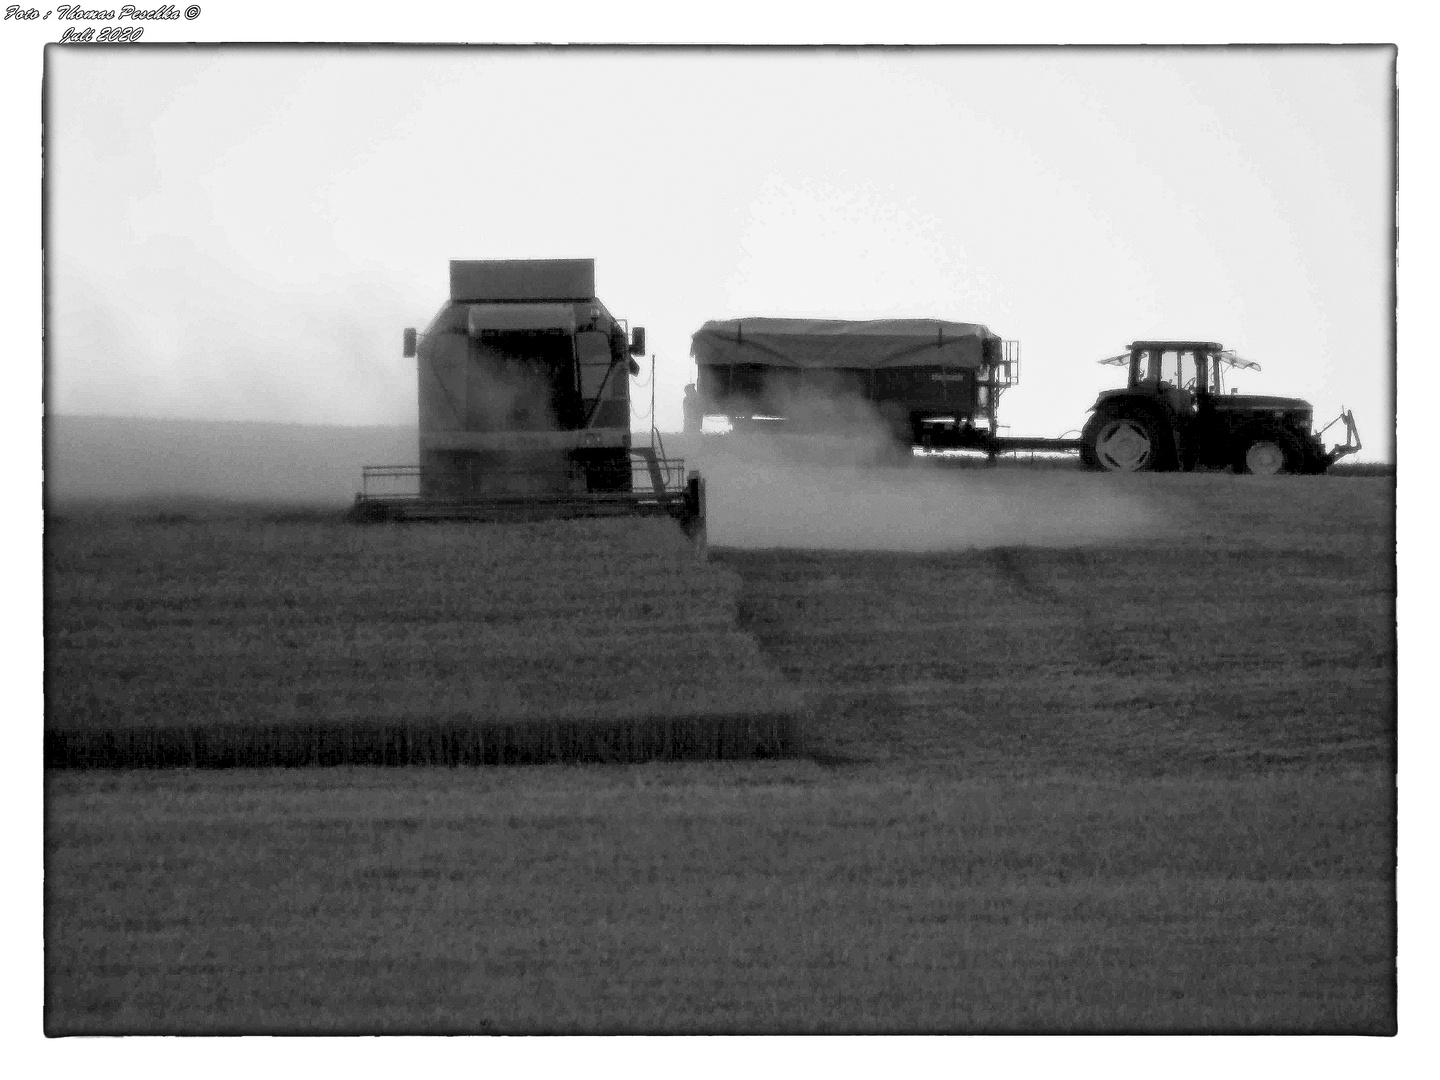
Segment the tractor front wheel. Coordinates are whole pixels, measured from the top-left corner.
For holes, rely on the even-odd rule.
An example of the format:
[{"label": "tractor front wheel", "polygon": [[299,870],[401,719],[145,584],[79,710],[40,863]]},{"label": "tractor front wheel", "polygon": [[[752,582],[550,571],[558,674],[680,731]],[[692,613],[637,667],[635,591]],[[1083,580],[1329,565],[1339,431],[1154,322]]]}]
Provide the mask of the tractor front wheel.
[{"label": "tractor front wheel", "polygon": [[1298,448],[1282,434],[1276,433],[1252,438],[1244,447],[1236,463],[1235,471],[1243,474],[1260,475],[1274,475],[1299,471],[1302,456]]},{"label": "tractor front wheel", "polygon": [[1159,435],[1153,422],[1146,417],[1098,417],[1087,426],[1083,436],[1081,456],[1087,466],[1107,471],[1128,472],[1152,471],[1157,469],[1161,450]]}]

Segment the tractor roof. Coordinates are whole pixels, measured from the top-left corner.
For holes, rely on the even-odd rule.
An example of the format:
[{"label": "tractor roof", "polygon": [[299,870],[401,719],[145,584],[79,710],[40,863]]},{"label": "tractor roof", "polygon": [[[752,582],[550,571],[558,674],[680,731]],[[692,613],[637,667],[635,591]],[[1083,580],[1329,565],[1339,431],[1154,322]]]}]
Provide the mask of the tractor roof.
[{"label": "tractor roof", "polygon": [[1223,345],[1215,342],[1184,340],[1146,340],[1132,342],[1128,349],[1135,350],[1192,351],[1201,351],[1218,352],[1223,350]]}]

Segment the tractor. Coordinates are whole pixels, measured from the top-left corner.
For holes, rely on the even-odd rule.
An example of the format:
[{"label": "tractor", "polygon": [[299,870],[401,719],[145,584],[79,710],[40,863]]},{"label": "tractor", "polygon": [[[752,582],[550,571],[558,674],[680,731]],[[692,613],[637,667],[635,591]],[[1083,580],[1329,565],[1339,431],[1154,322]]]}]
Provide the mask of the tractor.
[{"label": "tractor", "polygon": [[[1098,470],[1135,472],[1230,468],[1236,472],[1266,475],[1281,473],[1319,474],[1340,458],[1362,448],[1351,412],[1344,411],[1321,431],[1312,432],[1313,406],[1301,399],[1224,392],[1223,373],[1236,369],[1258,370],[1259,364],[1241,358],[1212,341],[1134,341],[1126,353],[1099,362],[1129,368],[1127,387],[1100,393],[1082,433],[1079,450],[1083,467]],[[1336,423],[1344,423],[1346,442],[1326,451],[1321,437]]]}]

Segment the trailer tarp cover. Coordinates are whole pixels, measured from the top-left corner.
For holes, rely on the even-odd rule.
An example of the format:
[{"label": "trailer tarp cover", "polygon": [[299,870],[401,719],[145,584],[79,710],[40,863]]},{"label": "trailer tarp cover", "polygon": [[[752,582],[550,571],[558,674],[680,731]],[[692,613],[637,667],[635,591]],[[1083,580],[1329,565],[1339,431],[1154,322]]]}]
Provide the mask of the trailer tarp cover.
[{"label": "trailer tarp cover", "polygon": [[982,366],[984,341],[1000,339],[983,325],[922,319],[856,321],[768,318],[706,322],[692,338],[692,354],[700,365],[764,365],[773,367],[874,369],[937,365],[974,369]]}]

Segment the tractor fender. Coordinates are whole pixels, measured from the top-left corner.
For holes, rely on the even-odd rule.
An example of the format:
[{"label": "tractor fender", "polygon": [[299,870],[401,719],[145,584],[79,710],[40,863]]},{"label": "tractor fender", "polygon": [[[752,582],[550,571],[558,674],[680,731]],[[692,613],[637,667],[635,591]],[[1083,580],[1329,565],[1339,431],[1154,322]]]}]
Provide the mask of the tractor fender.
[{"label": "tractor fender", "polygon": [[1092,407],[1092,412],[1106,420],[1128,418],[1143,419],[1156,424],[1163,430],[1168,429],[1173,430],[1174,424],[1166,410],[1157,403],[1145,400],[1136,401],[1117,401],[1101,402]]},{"label": "tractor fender", "polygon": [[1265,421],[1253,421],[1234,428],[1232,438],[1238,450],[1258,439],[1265,439],[1277,441],[1284,439],[1293,440],[1289,432],[1281,426]]}]

